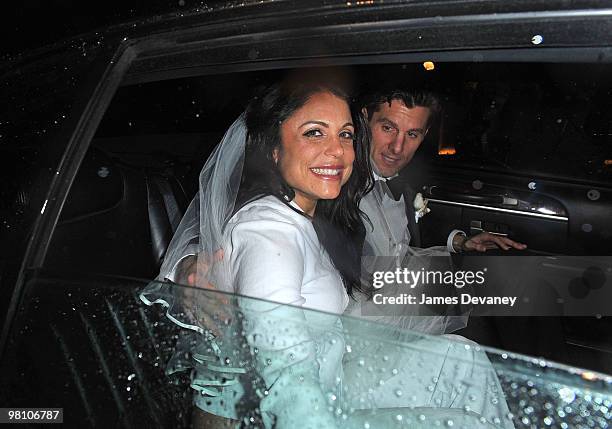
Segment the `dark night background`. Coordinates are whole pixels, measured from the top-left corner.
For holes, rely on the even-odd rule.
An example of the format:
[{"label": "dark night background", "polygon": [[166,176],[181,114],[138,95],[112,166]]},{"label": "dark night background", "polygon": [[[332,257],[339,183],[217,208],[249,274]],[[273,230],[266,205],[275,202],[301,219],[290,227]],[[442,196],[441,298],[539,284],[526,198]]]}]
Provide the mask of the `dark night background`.
[{"label": "dark night background", "polygon": [[6,2],[3,6],[0,34],[0,55],[14,55],[26,50],[39,47],[113,24],[137,19],[142,17],[182,10],[188,11],[223,2],[213,0],[205,2],[190,0],[113,0],[101,2],[70,0],[26,0],[19,2]]}]

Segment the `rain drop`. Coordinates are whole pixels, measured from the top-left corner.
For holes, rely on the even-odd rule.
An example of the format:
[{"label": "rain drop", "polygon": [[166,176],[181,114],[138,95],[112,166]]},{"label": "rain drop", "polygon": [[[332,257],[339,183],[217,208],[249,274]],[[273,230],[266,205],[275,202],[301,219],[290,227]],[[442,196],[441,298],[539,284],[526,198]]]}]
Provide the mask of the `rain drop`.
[{"label": "rain drop", "polygon": [[566,403],[570,403],[574,401],[576,397],[575,392],[571,389],[567,387],[562,387],[564,388],[559,389],[558,393],[559,393],[561,399]]},{"label": "rain drop", "polygon": [[532,44],[537,45],[541,44],[543,41],[543,37],[540,35],[534,35],[531,40]]}]

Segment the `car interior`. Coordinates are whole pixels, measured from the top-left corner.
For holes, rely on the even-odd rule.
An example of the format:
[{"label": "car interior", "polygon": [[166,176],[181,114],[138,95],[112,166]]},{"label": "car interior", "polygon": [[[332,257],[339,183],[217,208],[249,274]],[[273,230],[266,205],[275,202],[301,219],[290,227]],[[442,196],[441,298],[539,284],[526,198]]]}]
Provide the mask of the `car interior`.
[{"label": "car interior", "polygon": [[[560,261],[557,270],[583,270],[593,264],[592,257],[606,255],[612,232],[608,214],[612,211],[612,150],[609,143],[611,118],[607,104],[612,85],[608,65],[566,64],[551,63],[441,63],[429,72],[422,64],[400,64],[365,66],[344,69],[356,92],[365,91],[382,80],[391,87],[412,84],[428,88],[440,95],[444,111],[406,171],[411,184],[430,200],[431,213],[423,229],[423,247],[445,244],[447,233],[457,226],[471,235],[485,230],[529,244],[523,255],[573,255],[572,266]],[[47,268],[154,279],[171,237],[197,188],[197,176],[209,153],[220,140],[226,127],[236,118],[256,91],[288,72],[280,70],[179,79],[120,87],[102,122],[64,207],[47,256]],[[536,317],[523,322],[533,327],[519,336],[508,334],[503,325],[516,326],[505,319],[465,333],[484,344],[518,352],[538,354],[561,362],[609,372],[610,332],[608,319],[565,318],[554,321]],[[550,334],[543,344],[539,325]],[[603,271],[610,269],[602,259]]]},{"label": "car interior", "polygon": [[[444,244],[449,231],[458,226],[469,234],[487,231],[528,243],[527,255],[574,256],[572,267],[561,261],[553,270],[581,272],[594,264],[605,273],[604,282],[612,275],[609,258],[593,259],[609,253],[612,236],[612,105],[612,71],[608,64],[508,62],[439,62],[356,65],[342,69],[356,91],[365,91],[382,81],[388,86],[409,87],[417,84],[439,94],[444,109],[406,173],[411,185],[429,199],[430,212],[423,233],[423,247]],[[150,320],[134,300],[117,309],[109,298],[100,299],[92,310],[99,318],[71,316],[70,303],[81,300],[94,303],[82,279],[88,279],[103,289],[145,284],[156,277],[168,244],[196,190],[199,171],[226,129],[258,90],[289,72],[285,69],[225,73],[129,84],[119,87],[99,126],[77,174],[52,237],[43,268],[53,274],[49,283],[73,284],[74,296],[63,304],[69,322],[87,328],[68,337],[57,334],[50,337],[48,348],[68,362],[84,342],[97,354],[109,357],[114,347],[127,341],[121,327],[129,322],[131,312],[151,324],[164,325],[163,319]],[[476,317],[459,333],[484,345],[546,358],[566,364],[612,374],[612,320],[607,317]],[[164,362],[171,348],[171,341],[160,349],[150,345],[147,332],[140,332],[137,343],[157,356],[149,376],[162,378]],[[188,404],[189,396],[181,386],[159,382],[163,387],[148,393],[168,401],[178,398]],[[127,376],[108,363],[103,375],[107,380]],[[127,366],[138,366],[137,347],[124,357]],[[110,381],[105,400],[118,402]],[[139,411],[139,405],[123,408],[122,417]],[[104,319],[109,332],[92,333],[92,326],[103,326]],[[163,412],[146,412],[152,418],[163,419]]]}]

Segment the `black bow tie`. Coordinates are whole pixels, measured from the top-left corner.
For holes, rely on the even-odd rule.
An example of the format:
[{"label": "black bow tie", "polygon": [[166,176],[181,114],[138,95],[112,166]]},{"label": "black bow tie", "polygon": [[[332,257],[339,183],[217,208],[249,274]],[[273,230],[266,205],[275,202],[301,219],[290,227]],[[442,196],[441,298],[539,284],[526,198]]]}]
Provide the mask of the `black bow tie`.
[{"label": "black bow tie", "polygon": [[391,193],[394,200],[399,201],[403,193],[404,188],[403,184],[398,176],[394,177],[394,178],[386,180],[381,180],[386,184],[388,188]]}]

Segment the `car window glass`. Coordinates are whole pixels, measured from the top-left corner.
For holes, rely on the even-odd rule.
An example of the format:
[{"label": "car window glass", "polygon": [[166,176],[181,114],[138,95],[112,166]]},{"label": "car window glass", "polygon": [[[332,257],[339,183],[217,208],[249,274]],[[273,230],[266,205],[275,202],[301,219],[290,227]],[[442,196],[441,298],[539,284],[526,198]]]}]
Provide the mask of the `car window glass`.
[{"label": "car window glass", "polygon": [[[340,427],[396,427],[410,423],[416,427],[509,427],[604,427],[610,416],[612,379],[596,373],[560,366],[546,361],[492,350],[458,338],[431,337],[361,320],[197,289],[184,289],[189,307],[208,305],[209,329],[214,324],[215,335],[180,328],[167,317],[164,305],[145,306],[138,295],[144,285],[127,280],[96,284],[76,278],[73,282],[42,281],[33,289],[31,298],[21,310],[9,357],[3,370],[13,406],[28,406],[37,397],[49,407],[64,407],[65,423],[94,422],[116,426],[169,425],[186,428],[190,418],[191,400],[215,400],[214,395],[198,392],[230,385],[241,392],[237,416],[248,427],[257,427],[268,411],[257,406],[285,400],[283,395],[306,407],[288,419],[304,418],[300,412],[307,411],[308,419],[326,416]],[[316,376],[308,368],[317,362],[308,353],[312,352],[339,362],[319,362],[329,372]],[[323,402],[316,405],[307,401],[318,394]],[[187,377],[190,368],[197,368],[195,379]],[[462,402],[462,407],[453,407],[453,401]],[[292,422],[291,427],[299,426],[303,420]],[[192,322],[204,327],[202,319]],[[336,371],[342,361],[343,373]],[[294,388],[302,393],[292,397]]]}]

